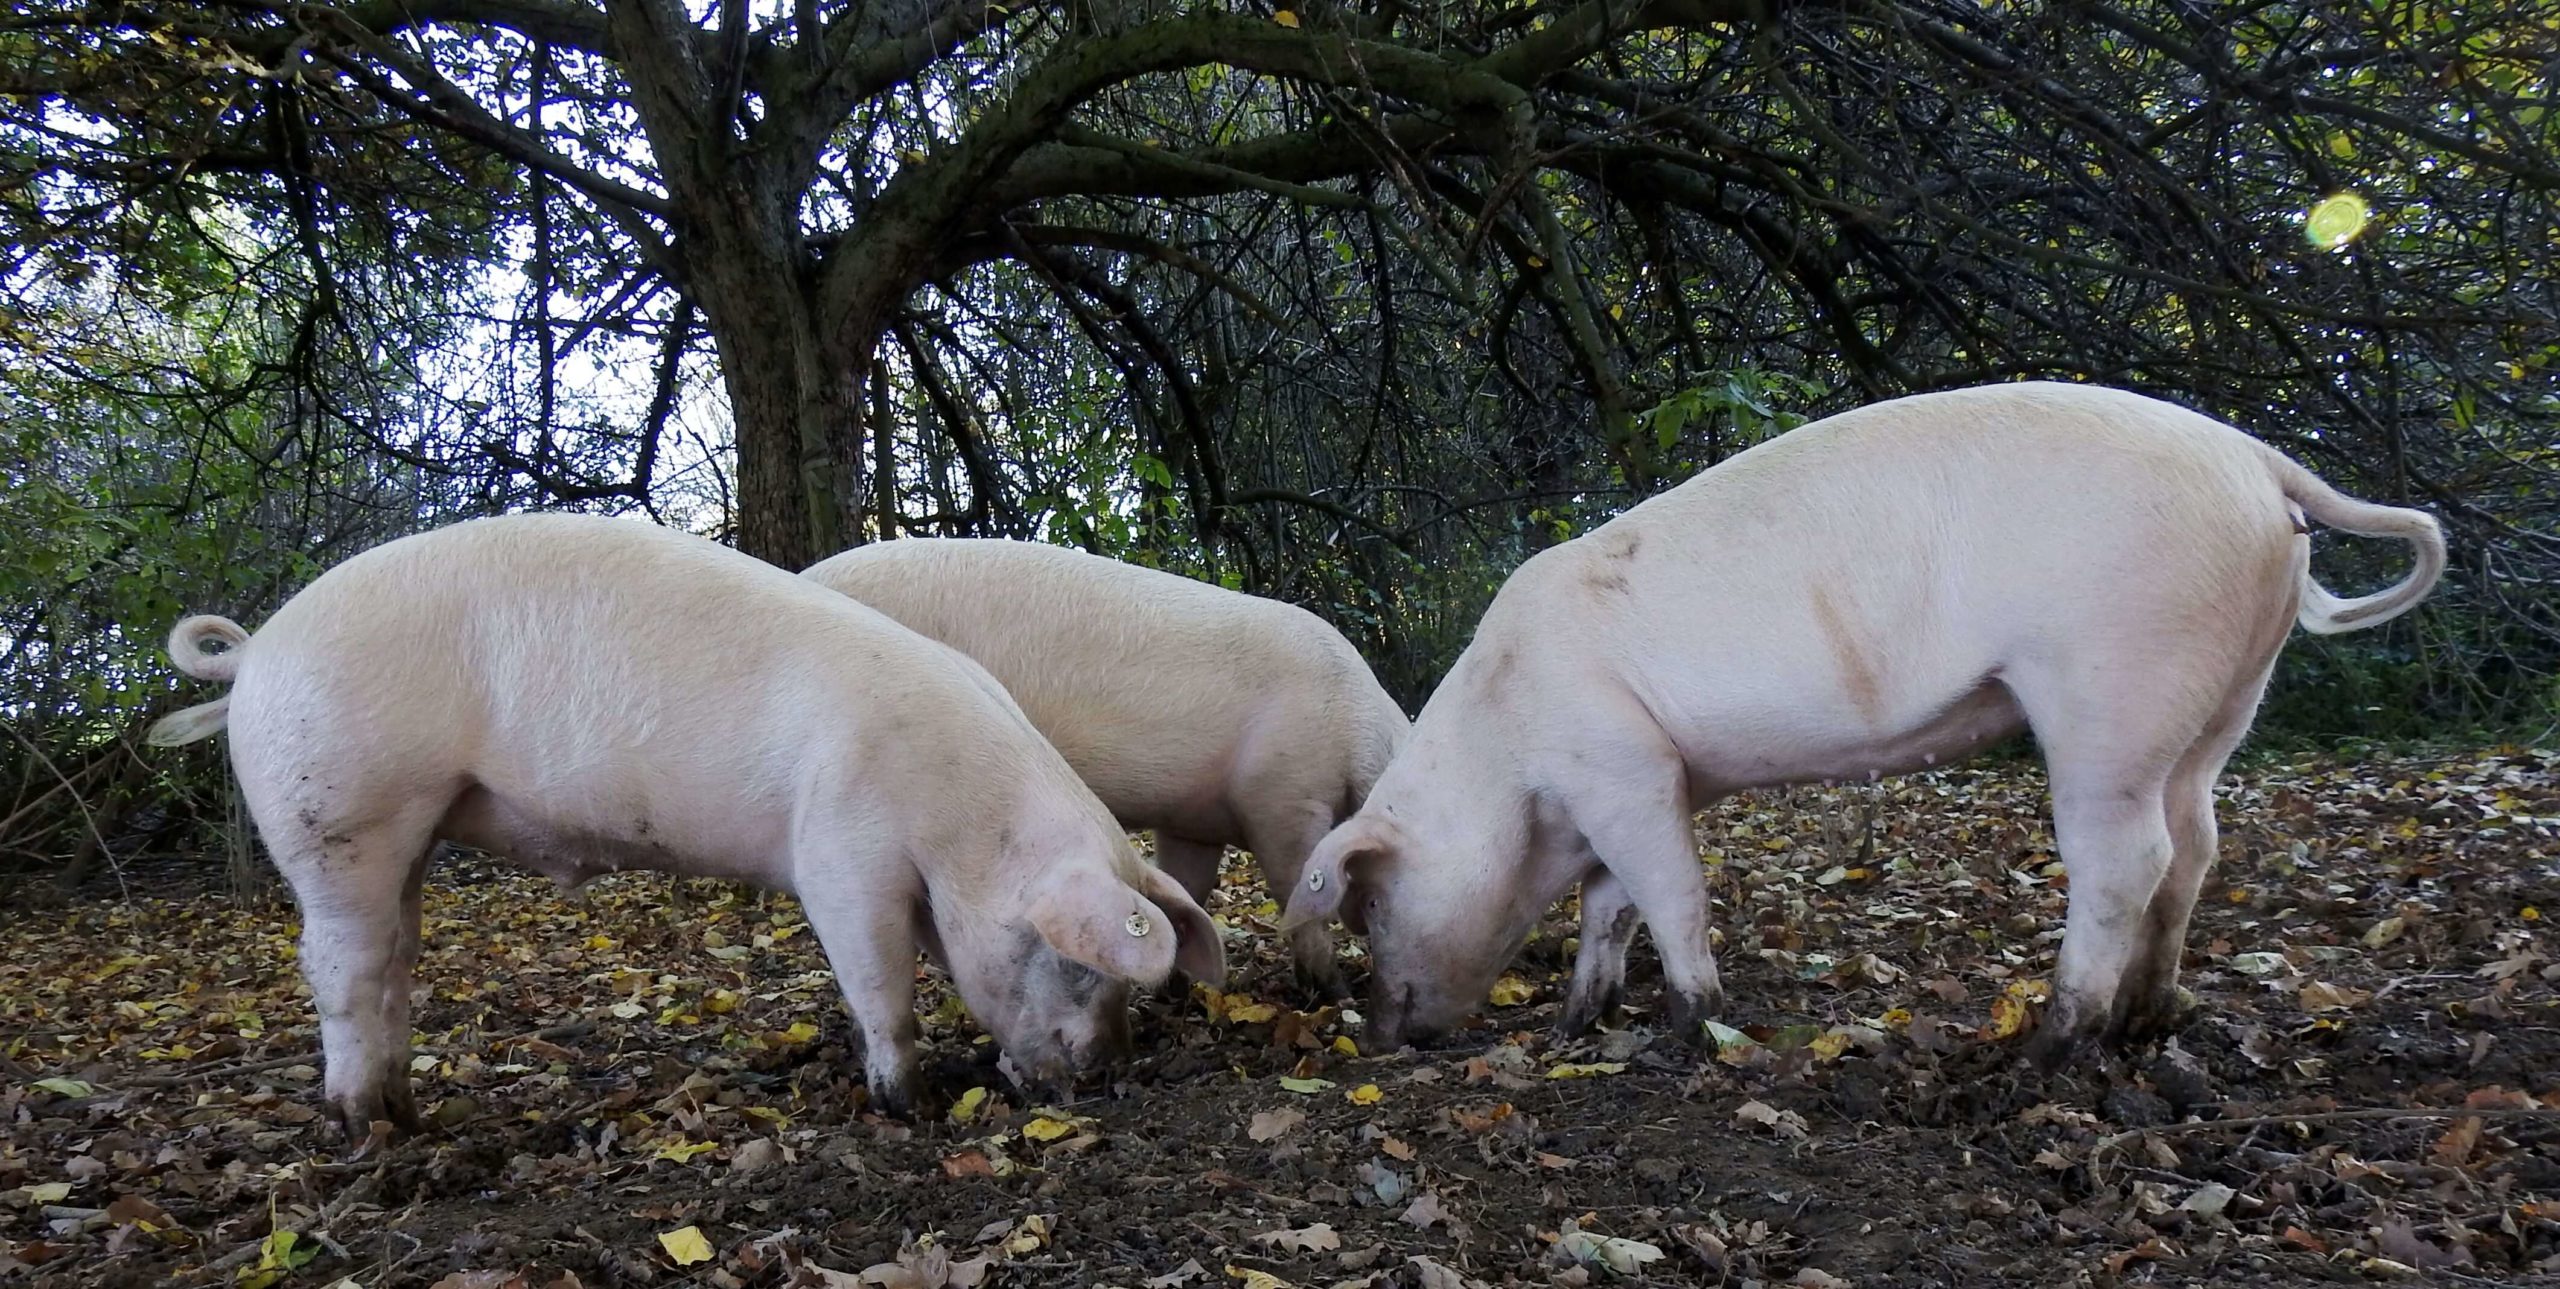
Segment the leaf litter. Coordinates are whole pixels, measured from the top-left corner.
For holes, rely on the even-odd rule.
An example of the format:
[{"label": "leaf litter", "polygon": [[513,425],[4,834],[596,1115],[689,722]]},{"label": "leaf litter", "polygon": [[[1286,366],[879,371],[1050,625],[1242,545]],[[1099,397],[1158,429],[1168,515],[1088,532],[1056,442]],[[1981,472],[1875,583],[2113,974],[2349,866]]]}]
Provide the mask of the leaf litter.
[{"label": "leaf litter", "polygon": [[1476,1025],[1429,1052],[1364,1053],[1355,1017],[1297,994],[1248,864],[1231,862],[1212,910],[1239,932],[1229,988],[1140,1004],[1135,1062],[1066,1103],[1040,1104],[1009,1084],[937,971],[920,973],[928,1104],[912,1123],[866,1113],[857,1042],[796,904],[713,883],[618,875],[571,897],[501,864],[448,859],[431,876],[417,1003],[419,1105],[444,1129],[353,1157],[320,1130],[316,1028],[293,964],[292,909],[188,891],[185,865],[149,897],[14,914],[1,974],[0,1274],[52,1285],[763,1286],[1180,1285],[2007,1284],[2432,1275],[2514,1280],[2560,1273],[2560,956],[2545,910],[2560,909],[2560,758],[2508,748],[2462,758],[2260,765],[2223,787],[2223,851],[2188,936],[2184,982],[2199,1006],[2175,1036],[2037,1075],[2013,1059],[2045,1008],[2065,889],[2032,765],[1995,760],[1876,785],[1761,792],[1719,804],[1698,828],[1731,1004],[1693,1050],[1660,1030],[1655,960],[1638,950],[1621,1022],[1567,1043],[1549,1033],[1569,980],[1573,905],[1553,910]]}]

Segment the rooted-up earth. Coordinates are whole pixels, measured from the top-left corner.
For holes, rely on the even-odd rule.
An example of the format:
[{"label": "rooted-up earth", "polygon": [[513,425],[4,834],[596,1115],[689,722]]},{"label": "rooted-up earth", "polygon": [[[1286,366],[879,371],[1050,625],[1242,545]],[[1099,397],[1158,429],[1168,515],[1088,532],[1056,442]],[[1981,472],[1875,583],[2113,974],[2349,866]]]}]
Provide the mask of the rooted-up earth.
[{"label": "rooted-up earth", "polygon": [[2559,754],[2510,748],[2461,757],[2255,765],[2223,791],[2224,854],[2189,935],[2185,981],[2198,1006],[2173,1038],[2043,1075],[2018,1064],[2062,930],[2063,883],[2032,762],[2003,760],[1870,786],[1755,794],[1700,817],[1732,1007],[1702,1052],[1648,1023],[1658,977],[1639,948],[1624,1028],[1561,1045],[1547,1034],[1570,961],[1570,909],[1556,912],[1474,1028],[1432,1052],[1364,1053],[1354,1017],[1293,996],[1264,895],[1237,861],[1216,910],[1231,930],[1232,988],[1142,1003],[1136,1063],[1074,1105],[1038,1105],[1007,1089],[962,1009],[927,975],[929,1117],[897,1123],[865,1114],[850,1023],[792,902],[717,884],[621,875],[573,894],[489,861],[447,860],[430,877],[415,1078],[437,1132],[351,1151],[322,1127],[316,1029],[293,962],[291,905],[184,888],[206,865],[127,866],[127,896],[9,912],[0,1015],[9,1082],[0,1170],[0,1276],[49,1285],[881,1285],[1206,1286],[2286,1284],[2409,1276],[2449,1283],[2560,1282]]}]

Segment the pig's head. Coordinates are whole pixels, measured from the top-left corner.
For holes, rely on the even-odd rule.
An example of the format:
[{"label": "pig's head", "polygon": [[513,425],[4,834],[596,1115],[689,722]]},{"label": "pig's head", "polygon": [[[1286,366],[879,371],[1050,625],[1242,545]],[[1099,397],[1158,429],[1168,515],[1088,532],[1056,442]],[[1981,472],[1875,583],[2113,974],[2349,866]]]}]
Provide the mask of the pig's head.
[{"label": "pig's head", "polygon": [[1215,924],[1177,883],[1130,855],[1122,863],[1050,865],[1021,892],[1019,902],[991,923],[944,927],[947,964],[970,1011],[998,1042],[1016,1079],[1047,1090],[1071,1085],[1078,1072],[1126,1055],[1130,985],[1153,989],[1177,970],[1212,984],[1224,982],[1223,956]]},{"label": "pig's head", "polygon": [[1393,767],[1367,807],[1329,833],[1312,853],[1287,908],[1284,929],[1336,915],[1367,938],[1372,969],[1367,1034],[1375,1051],[1428,1042],[1460,1024],[1478,1008],[1553,896],[1541,899],[1531,878],[1527,812],[1491,802],[1462,800],[1443,785],[1424,783],[1398,793]]}]

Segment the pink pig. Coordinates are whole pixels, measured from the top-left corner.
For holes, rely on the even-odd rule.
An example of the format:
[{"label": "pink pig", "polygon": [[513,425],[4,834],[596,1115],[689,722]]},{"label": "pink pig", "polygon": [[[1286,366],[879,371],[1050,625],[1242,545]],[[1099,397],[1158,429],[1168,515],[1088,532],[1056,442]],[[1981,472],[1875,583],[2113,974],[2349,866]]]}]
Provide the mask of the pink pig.
[{"label": "pink pig", "polygon": [[[2070,898],[2053,1005],[2036,1042],[2048,1060],[2085,1038],[2153,1029],[2172,1020],[2183,931],[2217,845],[2212,784],[2247,730],[2287,631],[2343,632],[2387,621],[2421,600],[2444,568],[2444,540],[2427,514],[2348,499],[2278,452],[2227,426],[2161,401],[2084,385],[2021,383],[1890,400],[1784,434],[1531,559],[1510,578],[1365,805],[1314,851],[1289,910],[1298,923],[1345,911],[1370,935],[1375,1048],[1444,1031],[1474,1009],[1545,908],[1582,882],[1584,932],[1563,1026],[1587,1027],[1616,1001],[1637,916],[1653,931],[1667,978],[1667,1019],[1692,1041],[1724,1001],[1708,938],[1708,895],[1690,821],[1702,802],[1753,786],[1871,777],[1948,761],[2030,728],[2047,762]],[[2416,569],[2385,592],[2341,601],[2309,578],[2305,516],[2337,529],[2412,543]]]},{"label": "pink pig", "polygon": [[914,967],[919,941],[948,966],[961,996],[1019,1069],[1039,1079],[1060,1079],[1125,1042],[1127,983],[1153,986],[1176,968],[1213,982],[1224,976],[1215,926],[1179,885],[1139,860],[1110,815],[993,681],[966,659],[843,597],[710,541],[634,521],[559,514],[474,520],[384,544],[335,567],[286,603],[254,637],[222,617],[190,617],[170,637],[175,665],[195,677],[235,682],[228,697],[168,717],[151,739],[180,744],[230,727],[232,762],[257,827],[302,907],[302,965],[320,1011],[328,1100],[357,1137],[377,1118],[416,1126],[408,1075],[410,977],[419,949],[421,880],[437,840],[492,849],[569,885],[629,866],[754,883],[798,896],[862,1031],[872,1103],[903,1112],[914,1092]]},{"label": "pink pig", "polygon": [[[820,562],[802,576],[853,597],[984,665],[1125,827],[1155,829],[1160,862],[1196,899],[1206,901],[1227,844],[1251,849],[1274,893],[1287,895],[1315,843],[1358,806],[1409,730],[1409,722],[1350,643],[1327,623],[1297,606],[1062,547],[1008,540],[915,539],[869,544]],[[1310,922],[1291,936],[1298,979],[1325,993],[1339,989],[1333,944],[1323,925]]]}]

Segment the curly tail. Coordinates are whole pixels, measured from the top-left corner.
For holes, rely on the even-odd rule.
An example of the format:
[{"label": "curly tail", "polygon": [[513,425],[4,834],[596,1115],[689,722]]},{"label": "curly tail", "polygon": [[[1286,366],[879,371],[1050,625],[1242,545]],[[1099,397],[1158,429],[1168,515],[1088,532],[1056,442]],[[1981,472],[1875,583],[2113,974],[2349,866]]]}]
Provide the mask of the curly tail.
[{"label": "curly tail", "polygon": [[2414,568],[2403,580],[2379,592],[2343,600],[2322,587],[2305,572],[2297,620],[2306,631],[2321,635],[2338,634],[2382,624],[2414,607],[2433,587],[2446,567],[2446,546],[2438,520],[2421,511],[2366,502],[2342,494],[2299,464],[2278,454],[2280,488],[2308,517],[2327,526],[2356,535],[2399,539],[2414,546]]},{"label": "curly tail", "polygon": [[[197,615],[180,621],[170,634],[168,648],[173,664],[182,672],[199,679],[228,683],[236,677],[242,648],[248,644],[251,635],[229,619],[214,615]],[[227,725],[229,697],[185,709],[155,722],[145,734],[146,742],[156,746],[175,746],[200,740],[221,731]],[[218,642],[225,646],[220,652],[208,651],[205,645]]]}]

